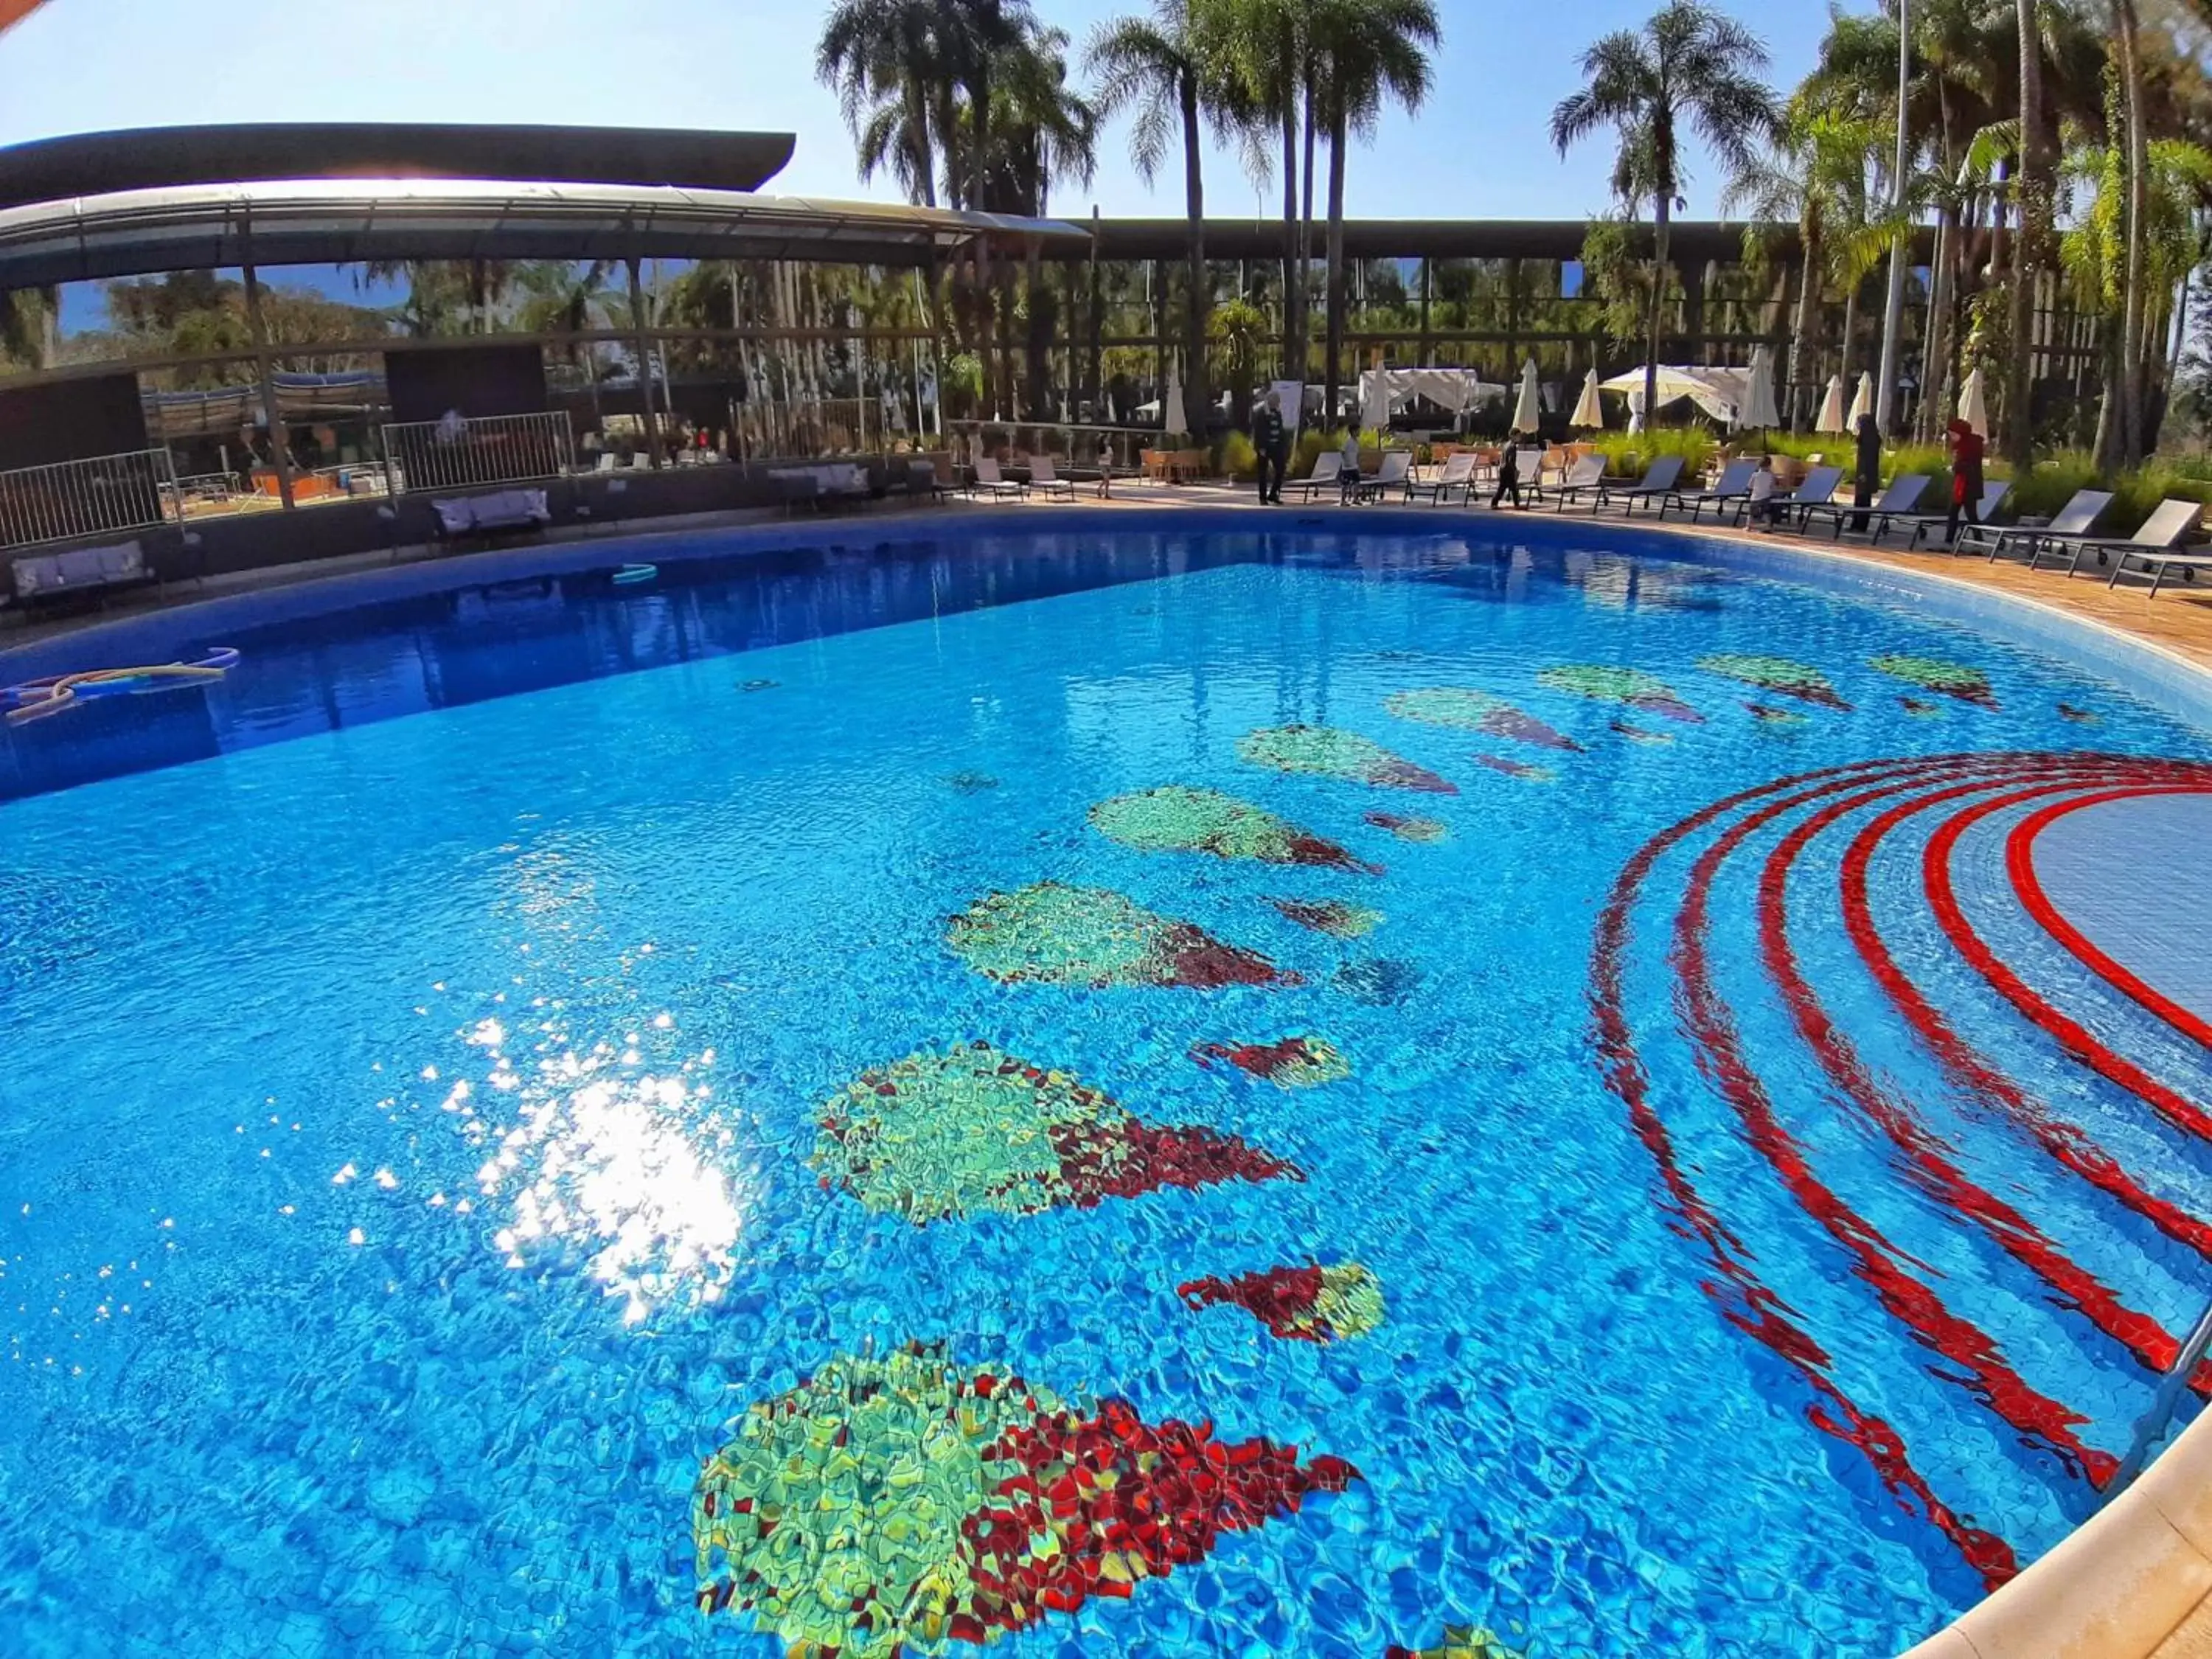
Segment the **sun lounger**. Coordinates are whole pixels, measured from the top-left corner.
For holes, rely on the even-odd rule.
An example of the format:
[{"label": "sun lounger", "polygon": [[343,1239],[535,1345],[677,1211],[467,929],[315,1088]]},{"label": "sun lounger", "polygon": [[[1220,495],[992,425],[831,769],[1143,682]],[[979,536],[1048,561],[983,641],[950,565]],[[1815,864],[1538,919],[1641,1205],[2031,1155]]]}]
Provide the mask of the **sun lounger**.
[{"label": "sun lounger", "polygon": [[1070,501],[1075,499],[1073,481],[1060,477],[1056,472],[1050,455],[1039,454],[1030,458],[1030,488],[1034,490],[1042,490],[1049,495],[1057,494]]},{"label": "sun lounger", "polygon": [[1439,476],[1431,481],[1421,481],[1409,477],[1405,483],[1405,499],[1409,501],[1424,494],[1432,504],[1442,502],[1453,490],[1458,490],[1463,497],[1472,493],[1477,457],[1472,450],[1462,450],[1448,458]]},{"label": "sun lounger", "polygon": [[1814,519],[1833,522],[1834,539],[1840,541],[1849,518],[1863,517],[1870,520],[1876,515],[1901,515],[1915,510],[1930,480],[1927,474],[1903,474],[1893,479],[1878,499],[1863,509],[1853,503],[1833,501],[1825,503],[1808,503],[1799,510],[1799,529],[1808,533]]},{"label": "sun lounger", "polygon": [[1310,502],[1317,491],[1336,490],[1340,488],[1341,455],[1337,452],[1325,451],[1316,456],[1310,472],[1305,478],[1291,482],[1287,488],[1304,492],[1304,499]]},{"label": "sun lounger", "polygon": [[1578,459],[1569,470],[1563,481],[1554,486],[1551,492],[1557,504],[1557,510],[1563,511],[1569,501],[1603,489],[1606,458],[1598,454],[1589,454]]},{"label": "sun lounger", "polygon": [[[1842,467],[1818,466],[1811,468],[1794,490],[1771,497],[1765,505],[1771,513],[1771,523],[1786,520],[1791,514],[1830,502],[1843,477]],[[1751,506],[1747,495],[1731,521],[1740,520],[1748,514]]]},{"label": "sun lounger", "polygon": [[933,502],[942,502],[950,498],[951,490],[937,480],[933,462],[926,459],[909,462],[905,471],[902,493],[910,497],[926,495]]},{"label": "sun lounger", "polygon": [[1593,513],[1618,501],[1624,504],[1626,514],[1632,516],[1634,506],[1639,501],[1662,502],[1674,489],[1685,464],[1681,455],[1663,455],[1655,458],[1642,477],[1626,485],[1600,485],[1593,502]]},{"label": "sun lounger", "polygon": [[515,489],[433,501],[440,534],[447,538],[509,529],[541,528],[551,523],[546,493],[544,489]]},{"label": "sun lounger", "polygon": [[1729,461],[1710,487],[1701,490],[1676,489],[1668,493],[1659,507],[1662,518],[1669,506],[1691,511],[1694,523],[1700,515],[1704,504],[1714,504],[1718,510],[1747,497],[1751,479],[1759,468],[1756,459],[1740,459]]},{"label": "sun lounger", "polygon": [[1372,477],[1361,480],[1353,486],[1352,499],[1362,501],[1380,501],[1391,489],[1403,489],[1410,477],[1411,451],[1392,450],[1383,453],[1377,472]]},{"label": "sun lounger", "polygon": [[995,501],[1018,500],[1026,493],[1024,486],[1019,482],[1005,478],[1001,473],[999,462],[993,457],[979,457],[973,464],[974,477],[966,491],[972,497],[980,494]]},{"label": "sun lounger", "polygon": [[2069,578],[2078,569],[2085,554],[2095,550],[2101,564],[2109,557],[2113,567],[2107,587],[2112,587],[2132,562],[2144,566],[2153,576],[2148,596],[2153,599],[2171,568],[2179,565],[2191,580],[2198,565],[2212,568],[2212,549],[2185,550],[2179,544],[2201,522],[2204,504],[2192,498],[2166,498],[2131,538],[2107,540],[2086,540],[2076,545],[2074,559],[2067,572]]},{"label": "sun lounger", "polygon": [[1987,544],[1991,562],[2009,547],[2027,547],[2031,566],[2039,561],[2046,544],[2060,548],[2093,535],[2094,524],[2112,499],[2112,492],[2081,489],[2045,526],[2016,526],[2007,527],[1984,526],[1963,528],[1955,550]]},{"label": "sun lounger", "polygon": [[[1876,520],[1869,540],[1877,545],[1890,530],[1909,525],[1913,528],[1906,550],[1917,550],[1923,538],[1948,525],[1951,515],[1948,513],[1923,512],[1887,515]],[[1961,525],[1960,536],[1962,541],[1967,530],[1988,524],[2011,493],[2009,481],[2000,480],[1986,483],[1978,505],[1975,521]]]},{"label": "sun lounger", "polygon": [[118,544],[15,558],[10,568],[14,597],[27,608],[87,593],[103,595],[108,591],[155,581],[157,578],[147,562],[143,544],[136,539]]}]

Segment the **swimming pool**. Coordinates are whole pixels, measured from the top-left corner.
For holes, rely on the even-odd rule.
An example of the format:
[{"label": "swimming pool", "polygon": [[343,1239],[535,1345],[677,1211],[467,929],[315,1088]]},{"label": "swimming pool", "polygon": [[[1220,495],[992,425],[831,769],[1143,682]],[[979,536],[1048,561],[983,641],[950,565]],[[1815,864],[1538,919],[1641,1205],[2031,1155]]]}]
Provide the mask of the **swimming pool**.
[{"label": "swimming pool", "polygon": [[240,649],[222,684],[87,704],[0,738],[0,1650],[28,1654],[773,1653],[809,1641],[863,1655],[999,1638],[1013,1653],[1377,1655],[1480,1629],[1525,1655],[1893,1655],[2078,1523],[2149,1395],[2160,1348],[2202,1308],[2211,1193],[2198,872],[2128,856],[2204,832],[2212,746],[2149,688],[1895,601],[1751,576],[1735,555],[1582,526],[1126,524],[1106,517],[781,548],[756,535],[401,571],[334,615],[307,589],[132,623],[100,647]]}]

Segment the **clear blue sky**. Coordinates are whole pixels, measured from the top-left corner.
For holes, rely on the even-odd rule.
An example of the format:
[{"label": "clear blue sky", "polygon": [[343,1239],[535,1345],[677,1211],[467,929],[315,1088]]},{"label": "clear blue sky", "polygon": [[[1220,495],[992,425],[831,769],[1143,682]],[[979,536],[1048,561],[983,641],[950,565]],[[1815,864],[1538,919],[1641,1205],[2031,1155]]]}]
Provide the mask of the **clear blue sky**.
[{"label": "clear blue sky", "polygon": [[[811,58],[822,7],[755,0],[690,0],[626,7],[599,0],[370,0],[331,9],[220,5],[204,0],[53,0],[0,40],[0,143],[91,130],[185,123],[304,118],[522,121],[763,129],[798,134],[795,160],[771,189],[827,196],[890,195],[886,182],[861,187],[834,98],[814,82]],[[1610,149],[1595,139],[1562,165],[1544,136],[1550,107],[1577,84],[1579,52],[1600,33],[1642,22],[1657,0],[1438,0],[1447,33],[1431,101],[1416,121],[1393,113],[1373,144],[1353,156],[1347,190],[1351,212],[1377,216],[1580,217],[1603,208]],[[1124,129],[1109,133],[1093,186],[1071,190],[1053,204],[1067,214],[1180,213],[1180,170],[1148,190],[1128,166]],[[1784,87],[1809,68],[1827,19],[1824,0],[1723,0],[1765,36]],[[1133,8],[1137,0],[1036,0],[1039,13],[1083,43],[1100,20]],[[1228,156],[1208,167],[1211,211],[1252,212],[1255,192]],[[1713,211],[1718,180],[1711,164],[1698,164],[1688,192],[1694,215]],[[1871,10],[1873,0],[1847,0],[1847,9]]]}]

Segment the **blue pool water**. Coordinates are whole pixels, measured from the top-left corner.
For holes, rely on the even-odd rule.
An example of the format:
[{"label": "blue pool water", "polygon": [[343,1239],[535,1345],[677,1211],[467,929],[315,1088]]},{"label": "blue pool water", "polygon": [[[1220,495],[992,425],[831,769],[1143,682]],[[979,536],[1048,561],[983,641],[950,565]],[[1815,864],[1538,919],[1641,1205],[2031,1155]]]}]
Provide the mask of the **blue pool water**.
[{"label": "blue pool water", "polygon": [[[695,1606],[692,1484],[747,1413],[845,1356],[941,1343],[945,1363],[1349,1462],[1359,1475],[1121,1597],[1096,1595],[1006,1639],[1009,1654],[1377,1655],[1476,1624],[1526,1655],[1892,1655],[1983,1593],[1982,1534],[2025,1563],[2094,1509],[2093,1481],[1987,1382],[2001,1367],[2093,1455],[2122,1451],[2154,1375],[1870,1124],[1798,1030],[1757,939],[1760,871],[1785,834],[1841,793],[1781,807],[1711,867],[1705,975],[1772,1127],[1757,1130],[1700,1015],[1679,929],[1702,854],[1763,796],[1651,853],[1641,885],[1616,885],[1654,836],[1737,791],[1875,758],[2021,753],[2212,760],[2204,735],[2098,674],[1923,615],[1700,563],[1616,530],[1167,531],[1093,520],[1048,533],[762,552],[663,545],[656,585],[616,587],[600,569],[392,598],[332,617],[161,618],[167,647],[235,644],[244,661],[221,686],[92,702],[0,738],[0,1653],[225,1656],[782,1653],[745,1613]],[[2212,1158],[2186,1118],[2212,1091],[2203,1048],[2058,948],[2008,877],[2007,835],[2052,793],[1998,808],[1963,830],[1948,864],[1960,911],[2000,960],[2170,1097],[2167,1112],[2086,1066],[1993,987],[1936,924],[1922,854],[1945,811],[1911,816],[1871,856],[1868,904],[1903,974],[2014,1092],[1963,1082],[1884,988],[1844,924],[1844,849],[1890,799],[1846,806],[1802,849],[1783,906],[1799,968],[1878,1091],[2074,1272],[2172,1331],[2203,1304],[2205,1258],[2178,1232],[2212,1212]],[[816,1157],[825,1106],[871,1067],[975,1040],[1103,1090],[1141,1120],[1231,1135],[1303,1173],[915,1224],[842,1191]],[[1112,891],[1259,956],[1298,981],[1199,988],[994,981],[948,947],[948,917],[1044,881]],[[1380,873],[1138,849],[1090,826],[1095,803],[1171,784],[1222,791],[1340,845]],[[2044,885],[2106,953],[2186,1004],[2210,975],[2154,914],[2087,913],[2142,872],[2094,855],[2098,814],[2156,811],[2185,831],[2191,795],[2088,808],[2051,828]],[[1356,1261],[1382,1290],[1383,1322],[1343,1341],[1279,1340],[1243,1307],[1179,1297],[1186,1281]],[[1297,724],[1357,732],[1457,787],[1426,793],[1252,763],[1239,740]],[[1581,745],[1570,750],[1395,716],[1394,693],[1485,690]],[[1301,1035],[1334,1045],[1352,1075],[1299,1090],[1193,1054]],[[2059,1161],[2023,1123],[2040,1111],[2111,1155],[2166,1226]],[[1982,1380],[1881,1289],[1877,1257],[1996,1351]],[[1562,664],[1645,670],[1684,707],[1628,708],[1539,679]],[[1814,666],[1847,708],[1751,686],[1698,666],[1724,653]],[[1634,1083],[1592,1007],[1608,898],[1626,921],[1616,975]],[[1892,654],[1977,668],[1996,707],[1924,689],[1869,665]],[[1384,920],[1348,939],[1296,924],[1272,900],[1355,903]],[[1891,1430],[1918,1487],[1837,1432],[1840,1400]],[[1769,1292],[1818,1358],[1748,1329]],[[1368,812],[1436,819],[1444,840],[1401,840]],[[1820,1224],[1808,1179],[1863,1224]]]}]

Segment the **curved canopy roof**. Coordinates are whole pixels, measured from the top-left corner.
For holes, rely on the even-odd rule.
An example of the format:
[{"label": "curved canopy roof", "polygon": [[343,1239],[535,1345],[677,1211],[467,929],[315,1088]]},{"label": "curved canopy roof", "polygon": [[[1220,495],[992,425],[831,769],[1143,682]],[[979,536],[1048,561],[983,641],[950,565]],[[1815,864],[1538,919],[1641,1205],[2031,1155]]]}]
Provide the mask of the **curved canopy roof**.
[{"label": "curved canopy roof", "polygon": [[462,179],[687,186],[727,191],[756,191],[788,164],[796,140],[785,133],[533,125],[405,123],[280,123],[167,127],[69,135],[0,149],[0,207],[125,191],[283,179]]},{"label": "curved canopy roof", "polygon": [[811,259],[854,264],[916,264],[979,238],[1089,242],[1084,228],[1057,221],[879,204],[853,204],[670,186],[380,179],[279,181],[136,190],[0,209],[0,290],[180,270],[439,258],[614,260],[632,258]]}]

